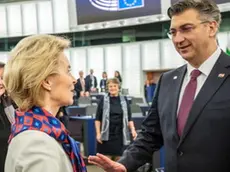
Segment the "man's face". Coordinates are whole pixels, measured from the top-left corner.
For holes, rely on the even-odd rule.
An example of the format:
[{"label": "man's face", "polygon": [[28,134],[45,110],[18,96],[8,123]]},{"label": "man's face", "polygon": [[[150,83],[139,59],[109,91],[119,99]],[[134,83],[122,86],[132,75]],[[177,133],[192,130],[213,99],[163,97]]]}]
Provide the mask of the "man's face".
[{"label": "man's face", "polygon": [[195,60],[193,59],[199,58],[205,54],[207,50],[207,46],[208,48],[211,40],[212,42],[211,38],[215,37],[216,33],[214,29],[218,30],[217,29],[212,27],[212,22],[208,22],[207,20],[202,20],[200,19],[200,15],[196,10],[192,9],[188,9],[180,14],[173,16],[171,22],[170,31],[172,36],[172,40],[175,47],[178,52],[183,58],[189,62]]},{"label": "man's face", "polygon": [[94,72],[92,68],[90,71],[90,74],[93,74]]},{"label": "man's face", "polygon": [[82,77],[83,77],[84,73],[81,71],[80,73],[79,71],[79,76]]}]

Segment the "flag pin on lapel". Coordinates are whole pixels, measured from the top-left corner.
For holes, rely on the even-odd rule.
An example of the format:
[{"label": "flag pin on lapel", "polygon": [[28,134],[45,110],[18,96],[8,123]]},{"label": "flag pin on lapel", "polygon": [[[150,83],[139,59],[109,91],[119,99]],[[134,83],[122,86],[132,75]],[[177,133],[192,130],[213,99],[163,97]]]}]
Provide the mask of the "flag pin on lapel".
[{"label": "flag pin on lapel", "polygon": [[174,80],[177,79],[177,76],[174,76],[173,78]]},{"label": "flag pin on lapel", "polygon": [[218,76],[220,78],[222,78],[226,75],[224,73],[220,73]]}]

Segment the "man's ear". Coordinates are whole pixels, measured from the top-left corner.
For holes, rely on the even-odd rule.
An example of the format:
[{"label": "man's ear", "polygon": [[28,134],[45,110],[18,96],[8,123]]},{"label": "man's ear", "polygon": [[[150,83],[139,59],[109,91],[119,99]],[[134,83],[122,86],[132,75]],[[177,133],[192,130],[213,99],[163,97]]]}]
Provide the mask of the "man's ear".
[{"label": "man's ear", "polygon": [[214,21],[210,23],[210,31],[209,35],[212,37],[216,36],[216,35],[218,31],[218,23]]},{"label": "man's ear", "polygon": [[47,79],[46,77],[46,79],[42,81],[42,86],[45,90],[50,91],[51,91],[52,85],[53,84],[51,80],[52,79],[48,77]]}]

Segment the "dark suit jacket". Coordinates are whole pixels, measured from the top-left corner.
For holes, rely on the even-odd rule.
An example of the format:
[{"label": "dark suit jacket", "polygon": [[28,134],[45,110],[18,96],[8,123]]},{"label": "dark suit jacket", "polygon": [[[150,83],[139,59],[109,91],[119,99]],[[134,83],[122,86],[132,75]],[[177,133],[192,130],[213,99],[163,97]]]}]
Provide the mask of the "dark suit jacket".
[{"label": "dark suit jacket", "polygon": [[217,61],[195,100],[189,115],[188,120],[180,139],[177,133],[177,111],[179,95],[184,76],[187,70],[186,65],[163,74],[160,79],[158,84],[149,114],[143,122],[142,126],[142,130],[135,142],[129,147],[120,160],[120,162],[126,166],[129,172],[135,169],[146,162],[151,160],[153,152],[160,149],[164,144],[165,152],[165,168],[166,172],[230,172],[230,90],[230,58],[223,51],[222,53]]},{"label": "dark suit jacket", "polygon": [[101,87],[104,86],[104,89],[107,90],[106,86],[107,78],[106,80],[102,79],[100,80],[100,84],[101,92],[103,88]]},{"label": "dark suit jacket", "polygon": [[[90,89],[92,85],[91,83],[91,79],[90,75],[87,75],[85,79],[85,80],[88,86],[89,85],[90,85]],[[95,87],[96,89],[98,84],[97,82],[97,79],[94,75]]]},{"label": "dark suit jacket", "polygon": [[[79,98],[80,94],[80,93],[83,89],[80,81],[80,77],[79,79],[78,77],[77,82],[75,85],[75,89],[77,96],[75,97]],[[88,82],[87,83],[85,78],[85,91],[89,91],[88,92],[90,91],[90,86]]]},{"label": "dark suit jacket", "polygon": [[5,113],[3,104],[1,102],[0,104],[0,172],[4,172],[4,167],[6,155],[7,155],[8,141],[10,134],[11,125]]}]

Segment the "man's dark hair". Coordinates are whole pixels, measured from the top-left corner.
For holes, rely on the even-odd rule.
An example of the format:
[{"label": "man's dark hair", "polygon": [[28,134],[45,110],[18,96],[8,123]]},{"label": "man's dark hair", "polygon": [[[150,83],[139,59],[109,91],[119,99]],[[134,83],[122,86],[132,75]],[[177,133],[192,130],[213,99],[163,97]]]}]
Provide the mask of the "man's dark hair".
[{"label": "man's dark hair", "polygon": [[5,67],[5,63],[1,62],[0,63],[0,68],[4,68]]},{"label": "man's dark hair", "polygon": [[189,9],[193,9],[197,10],[200,14],[201,20],[214,21],[216,21],[220,27],[221,20],[221,16],[220,11],[216,3],[212,0],[182,0],[177,2],[170,7],[167,12],[168,16],[171,18],[175,15],[176,15],[180,14]]}]

